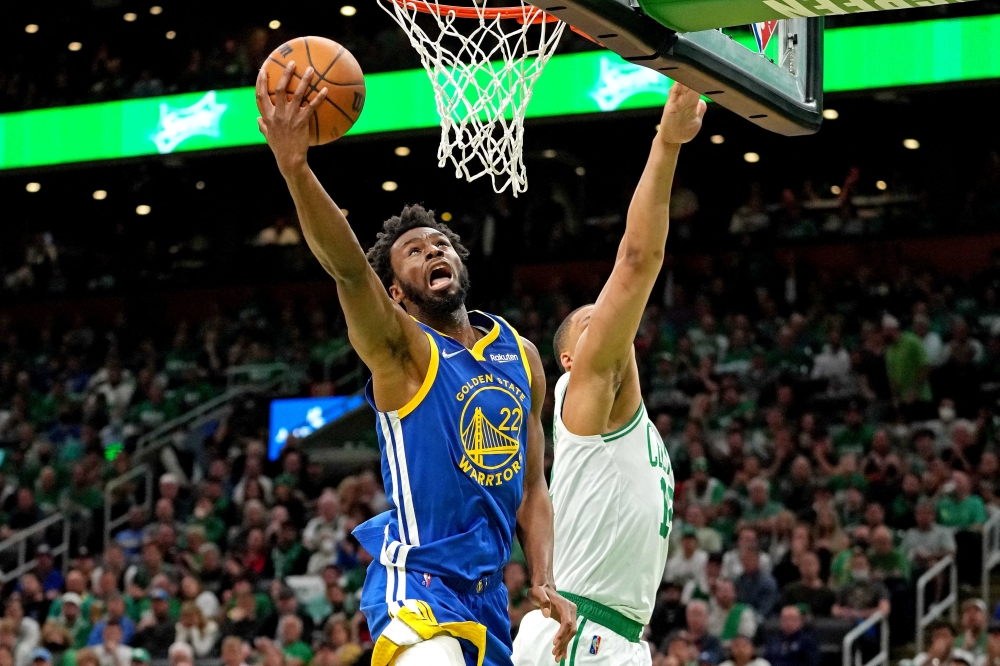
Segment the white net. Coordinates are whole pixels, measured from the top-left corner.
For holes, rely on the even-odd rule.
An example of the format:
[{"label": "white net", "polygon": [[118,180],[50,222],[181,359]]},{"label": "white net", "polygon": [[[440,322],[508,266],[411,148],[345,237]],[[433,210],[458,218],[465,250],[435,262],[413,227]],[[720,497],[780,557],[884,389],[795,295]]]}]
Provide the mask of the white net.
[{"label": "white net", "polygon": [[465,18],[434,0],[378,0],[380,4],[404,30],[418,53],[431,81],[441,122],[441,139],[438,151],[439,167],[444,167],[450,159],[457,177],[472,181],[488,175],[497,193],[510,187],[515,197],[528,187],[523,157],[523,123],[534,85],[555,50],[565,25],[562,21],[551,21],[541,10],[518,0],[517,19],[507,18],[510,8],[502,15],[495,15],[485,6],[492,0],[472,0],[472,16]]}]

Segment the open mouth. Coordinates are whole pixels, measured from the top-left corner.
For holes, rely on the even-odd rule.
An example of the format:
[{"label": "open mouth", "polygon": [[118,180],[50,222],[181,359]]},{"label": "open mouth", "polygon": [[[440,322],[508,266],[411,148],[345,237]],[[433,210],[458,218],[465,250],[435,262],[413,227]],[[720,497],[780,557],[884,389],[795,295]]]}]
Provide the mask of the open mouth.
[{"label": "open mouth", "polygon": [[447,288],[453,280],[453,275],[451,269],[446,265],[442,265],[432,269],[429,278],[429,283],[432,290],[437,290]]}]

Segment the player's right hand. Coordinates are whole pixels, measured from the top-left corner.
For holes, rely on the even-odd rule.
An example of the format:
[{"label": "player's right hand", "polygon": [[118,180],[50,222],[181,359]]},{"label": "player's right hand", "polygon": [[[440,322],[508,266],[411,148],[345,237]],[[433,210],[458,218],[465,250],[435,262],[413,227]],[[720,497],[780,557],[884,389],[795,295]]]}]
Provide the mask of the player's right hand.
[{"label": "player's right hand", "polygon": [[313,67],[308,67],[290,99],[287,93],[295,68],[295,61],[289,62],[275,88],[275,101],[271,101],[268,91],[268,75],[264,67],[260,70],[256,84],[257,103],[262,115],[258,120],[258,126],[275,155],[279,169],[285,175],[305,165],[310,141],[309,124],[310,117],[327,96],[328,90],[325,86],[310,102],[303,106],[303,101],[314,75]]},{"label": "player's right hand", "polygon": [[707,105],[701,98],[700,94],[680,84],[675,82],[670,89],[667,102],[664,108],[658,133],[660,138],[668,144],[680,144],[690,142],[701,129],[703,117],[707,109]]},{"label": "player's right hand", "polygon": [[576,632],[577,609],[575,604],[557,593],[551,585],[534,585],[529,590],[529,597],[534,604],[539,607],[544,617],[558,621],[560,626],[553,641],[553,648],[552,653],[556,662],[566,659],[570,642],[573,638]]}]

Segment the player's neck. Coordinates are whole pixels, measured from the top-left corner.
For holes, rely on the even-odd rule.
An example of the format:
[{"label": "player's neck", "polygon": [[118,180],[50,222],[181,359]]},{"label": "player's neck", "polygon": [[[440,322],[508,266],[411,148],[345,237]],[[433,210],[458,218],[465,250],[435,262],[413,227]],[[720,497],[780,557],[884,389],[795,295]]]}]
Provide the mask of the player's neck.
[{"label": "player's neck", "polygon": [[483,335],[471,325],[466,307],[462,305],[457,309],[443,316],[420,310],[414,313],[414,318],[433,329],[456,340],[468,348],[472,348]]}]

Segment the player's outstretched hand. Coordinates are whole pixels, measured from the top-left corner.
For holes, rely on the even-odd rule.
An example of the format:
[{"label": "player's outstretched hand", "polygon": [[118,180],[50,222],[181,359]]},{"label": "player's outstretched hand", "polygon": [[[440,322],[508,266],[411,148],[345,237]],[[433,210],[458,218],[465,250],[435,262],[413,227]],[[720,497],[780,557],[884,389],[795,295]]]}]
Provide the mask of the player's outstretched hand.
[{"label": "player's outstretched hand", "polygon": [[703,117],[708,106],[701,98],[700,94],[680,84],[675,82],[670,89],[667,102],[664,108],[659,131],[659,135],[663,141],[669,144],[681,144],[691,141],[701,129]]},{"label": "player's outstretched hand", "polygon": [[261,116],[258,120],[259,128],[274,153],[280,170],[284,175],[305,164],[307,151],[310,143],[309,119],[327,96],[328,89],[324,87],[308,104],[302,104],[314,75],[313,67],[308,67],[290,99],[287,92],[295,69],[295,61],[289,63],[275,87],[275,101],[271,101],[268,91],[268,75],[264,67],[260,70],[256,84],[256,94]]},{"label": "player's outstretched hand", "polygon": [[552,653],[556,662],[566,658],[569,644],[576,632],[577,609],[575,604],[559,595],[553,588],[547,585],[535,585],[529,589],[529,596],[531,600],[541,611],[544,617],[551,618],[561,623],[559,629],[553,641],[553,648]]}]

